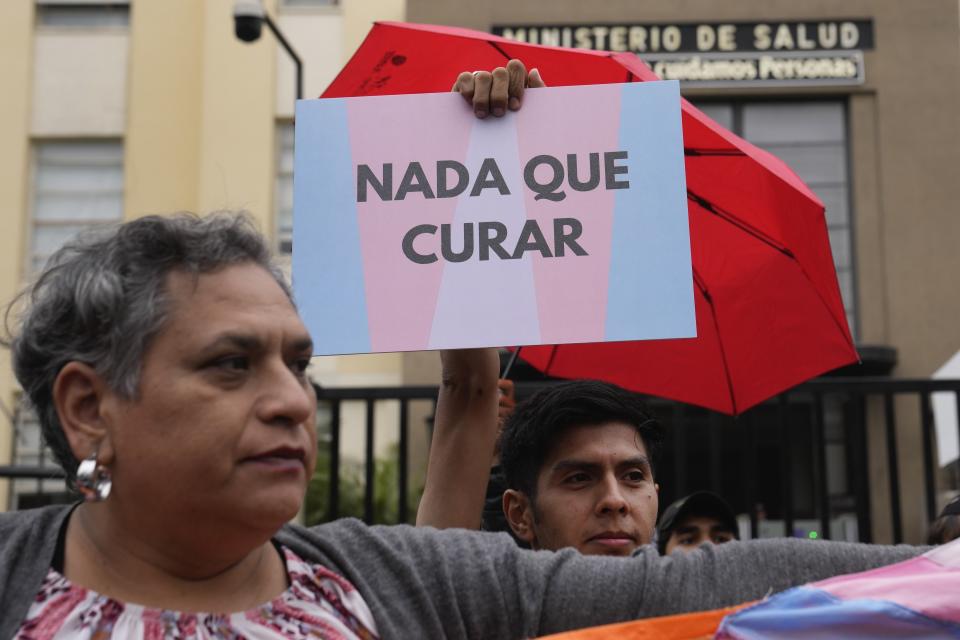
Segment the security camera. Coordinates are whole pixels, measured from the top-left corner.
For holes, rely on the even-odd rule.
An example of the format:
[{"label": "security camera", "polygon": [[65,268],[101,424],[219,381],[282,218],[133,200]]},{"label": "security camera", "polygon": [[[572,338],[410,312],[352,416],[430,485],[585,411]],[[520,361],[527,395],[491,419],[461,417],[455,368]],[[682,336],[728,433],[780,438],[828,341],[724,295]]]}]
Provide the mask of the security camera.
[{"label": "security camera", "polygon": [[259,39],[262,31],[262,25],[265,15],[263,6],[259,0],[235,0],[233,13],[235,25],[235,33],[237,38],[246,42],[252,42]]}]

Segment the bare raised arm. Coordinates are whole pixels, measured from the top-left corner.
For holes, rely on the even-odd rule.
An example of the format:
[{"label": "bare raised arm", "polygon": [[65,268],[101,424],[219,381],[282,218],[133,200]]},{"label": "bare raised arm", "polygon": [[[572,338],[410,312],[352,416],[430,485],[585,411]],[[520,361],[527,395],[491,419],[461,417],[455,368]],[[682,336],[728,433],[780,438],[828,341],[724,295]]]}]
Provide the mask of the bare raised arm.
[{"label": "bare raised arm", "polygon": [[498,430],[498,387],[499,359],[496,349],[467,349],[441,351],[442,375],[424,492],[419,505],[416,522],[418,526],[433,526],[439,528],[479,528],[486,488]]}]

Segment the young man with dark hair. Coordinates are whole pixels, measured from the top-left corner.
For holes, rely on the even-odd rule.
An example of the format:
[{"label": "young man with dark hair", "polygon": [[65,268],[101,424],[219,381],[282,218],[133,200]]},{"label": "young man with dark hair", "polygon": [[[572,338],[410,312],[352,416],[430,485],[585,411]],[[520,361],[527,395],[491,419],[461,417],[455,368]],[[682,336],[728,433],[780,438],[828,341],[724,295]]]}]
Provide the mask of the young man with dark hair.
[{"label": "young man with dark hair", "polygon": [[658,507],[658,487],[654,478],[654,464],[662,439],[660,426],[637,395],[605,382],[586,380],[561,383],[541,391],[519,405],[507,421],[500,439],[500,461],[507,487],[502,496],[502,509],[515,536],[535,549],[557,549],[571,546],[586,554],[627,555],[651,540]]}]

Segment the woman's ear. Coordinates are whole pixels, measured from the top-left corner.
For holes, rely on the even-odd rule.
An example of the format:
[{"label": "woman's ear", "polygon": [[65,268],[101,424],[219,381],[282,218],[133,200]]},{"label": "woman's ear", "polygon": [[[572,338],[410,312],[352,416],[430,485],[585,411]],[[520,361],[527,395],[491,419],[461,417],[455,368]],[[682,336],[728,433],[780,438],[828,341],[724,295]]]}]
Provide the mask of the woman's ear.
[{"label": "woman's ear", "polygon": [[504,492],[502,499],[502,507],[507,521],[515,536],[527,543],[533,548],[537,549],[537,543],[534,524],[532,505],[525,493],[509,489]]},{"label": "woman's ear", "polygon": [[102,418],[103,403],[110,389],[102,378],[90,365],[72,360],[63,367],[54,382],[52,396],[61,426],[75,457],[80,461],[96,452],[98,453],[98,461],[102,464],[108,463],[113,454],[108,432]]}]

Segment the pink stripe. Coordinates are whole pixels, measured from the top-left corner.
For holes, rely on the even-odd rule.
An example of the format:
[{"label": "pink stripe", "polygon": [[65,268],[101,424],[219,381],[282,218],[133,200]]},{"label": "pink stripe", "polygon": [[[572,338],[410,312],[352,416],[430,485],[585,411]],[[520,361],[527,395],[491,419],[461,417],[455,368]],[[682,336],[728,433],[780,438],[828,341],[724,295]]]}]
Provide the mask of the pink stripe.
[{"label": "pink stripe", "polygon": [[935,548],[923,555],[927,558],[936,563],[946,567],[951,567],[960,569],[960,540],[956,540],[952,542]]},{"label": "pink stripe", "polygon": [[56,597],[41,610],[39,617],[30,622],[35,625],[25,637],[41,639],[54,637],[60,630],[76,606],[83,601],[87,594],[84,588],[72,587],[66,593]]},{"label": "pink stripe", "polygon": [[844,600],[869,599],[893,602],[933,618],[960,623],[960,568],[946,567],[923,556],[901,563],[861,573],[836,577],[811,585]]},{"label": "pink stripe", "polygon": [[[591,86],[589,94],[579,87],[559,88],[555,91],[566,91],[562,121],[539,112],[536,117],[527,116],[532,110],[520,110],[517,123],[519,154],[523,162],[537,155],[548,154],[558,158],[566,165],[567,154],[577,154],[579,177],[584,181],[589,173],[589,153],[600,153],[600,188],[586,192],[578,192],[563,184],[566,198],[559,202],[534,199],[534,193],[525,188],[525,201],[528,218],[537,220],[552,247],[553,220],[557,218],[573,218],[581,221],[583,233],[578,242],[589,255],[566,260],[535,258],[533,266],[538,302],[541,341],[548,344],[569,342],[576,337],[580,342],[603,340],[607,295],[607,280],[610,264],[614,198],[616,192],[604,189],[602,153],[619,149],[620,85]],[[537,98],[536,91],[530,91],[525,98],[528,108]],[[548,180],[537,173],[538,181]]]},{"label": "pink stripe", "polygon": [[[361,239],[371,351],[398,351],[424,348],[428,342],[443,266],[439,261],[429,265],[415,264],[403,255],[400,242],[406,231],[416,225],[449,223],[453,217],[456,199],[425,199],[421,193],[410,193],[404,200],[388,203],[387,210],[375,216],[372,209],[380,204],[371,189],[368,203],[358,203],[357,211]],[[348,101],[348,117],[354,166],[367,163],[379,176],[384,162],[392,162],[394,193],[400,184],[409,163],[429,158],[459,160],[464,157],[469,137],[469,127],[445,130],[441,136],[431,124],[450,120],[455,108],[468,109],[461,98],[451,94],[448,100],[423,100],[421,96],[392,96],[388,112],[380,98]],[[436,164],[424,162],[423,169],[431,185],[435,185]]]}]

